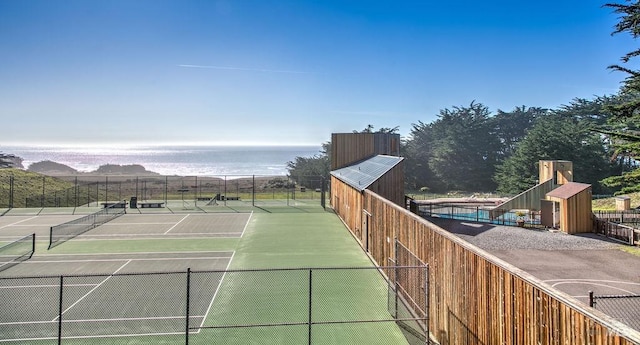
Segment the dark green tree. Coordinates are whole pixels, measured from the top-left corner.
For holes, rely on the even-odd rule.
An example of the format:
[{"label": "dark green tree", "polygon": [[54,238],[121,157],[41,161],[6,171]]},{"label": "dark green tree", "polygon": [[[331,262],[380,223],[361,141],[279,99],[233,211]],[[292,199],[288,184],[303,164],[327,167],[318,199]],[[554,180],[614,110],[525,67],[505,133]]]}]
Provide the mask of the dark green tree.
[{"label": "dark green tree", "polygon": [[515,151],[517,145],[525,136],[528,130],[533,126],[536,119],[548,113],[547,109],[536,107],[523,107],[517,107],[513,110],[509,112],[498,110],[497,114],[490,119],[490,123],[492,134],[496,136],[499,142],[497,153],[498,160],[501,161],[512,155]]},{"label": "dark green tree", "polygon": [[432,154],[433,140],[432,129],[432,125],[420,121],[416,124],[412,124],[412,129],[407,140],[405,140],[402,146],[402,154],[405,158],[405,179],[408,190],[415,190],[426,189],[432,191],[441,191],[445,190],[445,186],[440,179],[437,178],[429,165]]},{"label": "dark green tree", "polygon": [[289,175],[289,177],[299,184],[309,188],[322,188],[322,179],[327,179],[330,171],[330,162],[331,142],[326,142],[322,144],[322,149],[319,154],[309,157],[303,157],[297,156],[294,160],[287,163],[287,168]]},{"label": "dark green tree", "polygon": [[362,131],[353,130],[353,133],[383,133],[396,134],[399,130],[399,126],[398,126],[391,128],[382,127],[377,130],[376,131],[374,126],[370,124],[368,124]]},{"label": "dark green tree", "polygon": [[447,190],[480,191],[494,191],[495,184],[492,178],[494,174],[499,144],[498,138],[492,132],[488,108],[480,103],[473,102],[468,106],[441,110],[437,120],[430,125],[430,136],[431,150],[428,162],[429,168],[437,179],[443,182]]},{"label": "dark green tree", "polygon": [[[611,108],[616,118],[624,118],[637,117],[640,113],[640,71],[617,64],[608,66],[609,69],[623,72],[628,75],[623,84],[621,91],[626,97],[626,101]],[[619,14],[619,21],[616,25],[612,35],[623,33],[629,33],[634,40],[640,36],[640,0],[633,1],[628,0],[624,3],[608,3],[603,6],[613,9],[614,13]],[[630,51],[621,58],[621,63],[626,64],[636,57],[640,56],[640,48]]]},{"label": "dark green tree", "polygon": [[[617,194],[639,191],[640,171],[635,164],[628,164],[635,161],[640,154],[640,72],[625,65],[640,55],[640,49],[634,49],[621,57],[622,64],[616,64],[608,66],[609,69],[627,74],[616,100],[607,106],[611,114],[606,125],[598,126],[594,130],[610,138],[611,160],[618,163],[618,173],[603,180],[603,184],[617,190]],[[628,0],[624,3],[608,3],[604,5],[619,15],[619,20],[611,34],[628,33],[634,40],[640,36],[640,1],[632,1]]]},{"label": "dark green tree", "polygon": [[496,168],[495,180],[498,185],[497,191],[506,194],[516,194],[535,186],[538,182],[538,160],[568,160],[573,162],[574,181],[592,184],[595,193],[599,192],[599,180],[606,176],[609,170],[609,165],[602,137],[591,131],[589,123],[556,113],[537,119],[534,125],[517,147],[514,154]]},{"label": "dark green tree", "polygon": [[589,123],[593,126],[601,126],[606,124],[611,115],[610,107],[620,102],[619,97],[615,96],[604,96],[598,96],[593,99],[575,98],[567,105],[562,105],[557,109],[554,112],[560,115],[573,118],[580,121],[585,121]]}]

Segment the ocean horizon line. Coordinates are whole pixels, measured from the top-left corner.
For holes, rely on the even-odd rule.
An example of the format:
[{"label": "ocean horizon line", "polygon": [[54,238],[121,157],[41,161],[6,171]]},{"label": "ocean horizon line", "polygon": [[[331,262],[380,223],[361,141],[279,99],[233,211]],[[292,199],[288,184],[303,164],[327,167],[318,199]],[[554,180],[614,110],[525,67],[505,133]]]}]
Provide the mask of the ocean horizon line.
[{"label": "ocean horizon line", "polygon": [[322,147],[322,144],[294,143],[221,143],[217,142],[205,143],[135,143],[111,143],[97,142],[95,143],[0,143],[0,149],[4,147],[19,147],[40,148],[44,147],[59,148],[135,148],[158,147],[175,147],[179,148],[190,147]]},{"label": "ocean horizon line", "polygon": [[23,167],[27,168],[33,164],[44,161],[50,161],[65,165],[81,172],[96,171],[100,166],[109,164],[116,165],[142,165],[146,170],[165,175],[277,175],[286,174],[288,163],[299,157],[310,157],[321,154],[321,145],[307,146],[216,146],[210,145],[188,146],[164,145],[151,146],[95,146],[91,147],[83,146],[53,146],[49,145],[17,146],[0,146],[0,152],[14,155],[21,158]]}]

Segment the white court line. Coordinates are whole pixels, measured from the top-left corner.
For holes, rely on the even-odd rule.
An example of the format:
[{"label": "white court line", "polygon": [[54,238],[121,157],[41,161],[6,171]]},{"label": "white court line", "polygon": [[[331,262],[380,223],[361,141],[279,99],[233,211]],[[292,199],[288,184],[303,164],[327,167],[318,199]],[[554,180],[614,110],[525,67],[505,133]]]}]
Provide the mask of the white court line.
[{"label": "white court line", "polygon": [[[71,305],[61,313],[59,314],[63,314],[65,313],[89,295],[98,288],[122,269],[128,264],[132,261],[130,260],[129,260],[121,266],[114,272],[97,285],[83,296]],[[58,320],[59,316],[55,316],[57,317],[52,320],[54,321]]]},{"label": "white court line", "polygon": [[20,264],[27,264],[50,263],[80,263],[103,262],[121,262],[127,260],[128,262],[135,261],[165,261],[188,260],[207,260],[224,259],[228,259],[231,257],[184,257],[170,258],[125,258],[103,259],[77,260],[34,260],[26,261]]},{"label": "white court line", "polygon": [[248,224],[249,224],[253,214],[253,211],[251,211],[251,212],[248,219],[247,218],[247,222],[246,222],[242,232],[240,236],[242,238],[248,226]]},{"label": "white court line", "polygon": [[[174,238],[172,234],[167,235],[163,235],[160,237],[145,237],[139,236],[128,238],[127,237],[126,241],[147,241],[151,239],[163,239]],[[192,240],[201,239],[221,239],[225,238],[232,239],[237,239],[241,237],[235,236],[207,236],[205,237],[185,237],[184,239]],[[109,240],[107,239],[89,238],[75,238],[74,241],[76,242],[80,242],[87,241],[85,242]]]},{"label": "white court line", "polygon": [[[105,335],[97,335],[79,336],[63,337],[66,339],[82,339],[103,338],[126,337],[149,336],[176,335],[183,335],[185,332],[158,332],[154,333],[111,334]],[[64,320],[65,323],[76,322],[74,323],[91,322],[120,321],[125,320],[152,320],[175,319],[184,319],[185,316],[169,316],[165,317],[152,317],[130,318],[95,319],[73,320]],[[128,261],[117,270],[104,280],[98,284],[86,284],[88,286],[96,286],[62,313],[64,313],[70,309],[114,275],[130,262],[136,260],[158,260],[157,259],[132,259]],[[189,253],[232,253],[231,257],[204,257],[201,259],[227,259],[229,260],[225,270],[228,270],[231,262],[235,254],[235,251],[193,251],[191,252],[168,252],[169,253],[178,253],[182,254]],[[217,295],[226,273],[226,271],[220,280],[208,307],[205,315],[190,315],[190,318],[202,318],[201,327],[202,328],[208,314]],[[0,325],[37,324],[50,324],[59,321],[57,316],[53,321],[30,321],[20,322],[0,323]],[[6,342],[57,339],[54,337],[43,337],[39,338],[0,339],[0,343]],[[79,254],[48,254],[47,256],[69,256],[73,255],[86,256],[91,256],[91,254]],[[150,254],[167,253],[167,252],[143,252],[135,254]],[[166,258],[165,260],[174,260],[183,258]],[[189,332],[196,334],[200,332],[200,329],[196,332]],[[75,260],[78,261],[92,261],[90,260]],[[85,284],[73,284],[79,286]],[[103,254],[92,254],[95,255],[105,255]],[[115,254],[123,254],[121,253],[112,253]]]},{"label": "white court line", "polygon": [[[118,318],[96,319],[91,319],[63,320],[64,324],[71,323],[79,323],[102,322],[127,321],[156,320],[173,320],[178,319],[182,320],[185,319],[185,316],[167,316],[163,317],[148,317],[126,318]],[[8,322],[0,323],[1,326],[8,325],[21,325],[38,324],[42,324],[57,323],[57,320],[53,320],[51,321],[24,321]],[[190,315],[190,318],[200,318],[204,317],[204,315]]]},{"label": "white court line", "polygon": [[134,223],[114,222],[108,222],[102,225],[108,226],[112,226],[133,225],[164,225],[175,224],[175,222],[154,222]]},{"label": "white court line", "polygon": [[15,224],[11,226],[20,227],[47,227],[47,228],[51,227],[51,224],[47,223],[49,224],[30,224],[26,225],[20,224]]},{"label": "white court line", "polygon": [[5,225],[0,227],[0,229],[7,227],[16,225],[26,221],[28,221],[32,219],[37,218],[37,216],[33,216],[33,217],[25,219],[22,220],[17,222]]},{"label": "white court line", "polygon": [[632,292],[621,288],[620,288],[605,284],[602,284],[590,282],[579,282],[570,281],[566,282],[559,282],[552,285],[554,287],[559,286],[557,285],[574,284],[586,284],[596,286],[607,287],[605,288],[617,290],[630,294],[636,294]]},{"label": "white court line", "polygon": [[65,253],[59,254],[45,254],[39,255],[39,257],[56,256],[94,256],[117,255],[121,255],[125,254],[132,255],[137,255],[144,254],[142,255],[155,254],[190,254],[199,253],[197,254],[206,253],[232,253],[235,251],[225,251],[176,251],[170,252],[172,251],[166,252],[146,252],[124,253],[120,252],[114,253],[100,253],[96,254],[88,253],[75,253],[63,254]]},{"label": "white court line", "polygon": [[196,233],[185,233],[169,234],[165,233],[133,233],[111,234],[105,234],[85,235],[84,238],[95,237],[123,237],[121,236],[130,237],[138,237],[149,236],[160,235],[174,236],[197,235],[215,235],[220,234],[224,235],[239,234],[243,234],[239,232],[218,232]]},{"label": "white court line", "polygon": [[[176,335],[185,335],[184,331],[179,332],[174,332],[152,333],[124,334],[102,335],[73,336],[65,336],[61,339],[82,339],[105,338],[133,337],[148,336],[153,336]],[[7,339],[0,339],[0,343],[4,342],[27,341],[33,341],[50,340],[59,339],[56,337],[42,337],[40,338],[29,338]]]},{"label": "white court line", "polygon": [[192,214],[188,214],[185,216],[173,226],[167,230],[164,234],[166,234],[172,230],[176,227],[183,221]]},{"label": "white court line", "polygon": [[581,283],[579,282],[588,283],[594,282],[599,283],[614,283],[619,284],[636,285],[640,286],[640,283],[631,282],[625,281],[605,280],[593,279],[582,279],[576,278],[578,279],[554,279],[544,280],[543,282],[547,283],[550,282],[572,282]]},{"label": "white court line", "polygon": [[232,255],[229,259],[228,263],[222,276],[214,293],[200,325],[198,331],[194,333],[196,334],[200,334],[199,333],[202,328],[211,309],[214,301],[221,287],[227,272],[229,269],[231,263],[235,254],[235,250]]},{"label": "white court line", "polygon": [[[59,288],[61,284],[52,284],[50,285],[27,285],[17,286],[19,285],[11,286],[0,286],[0,289],[13,289],[18,288],[16,289],[33,288]],[[63,286],[68,287],[83,287],[94,286],[97,284],[66,284]]]}]

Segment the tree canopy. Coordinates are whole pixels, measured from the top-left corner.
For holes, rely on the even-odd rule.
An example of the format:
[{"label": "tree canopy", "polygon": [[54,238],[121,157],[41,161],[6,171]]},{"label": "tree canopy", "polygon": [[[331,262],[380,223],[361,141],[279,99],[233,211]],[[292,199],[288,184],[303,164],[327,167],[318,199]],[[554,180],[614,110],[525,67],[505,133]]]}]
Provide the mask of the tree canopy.
[{"label": "tree canopy", "polygon": [[609,169],[606,152],[600,136],[593,133],[590,129],[589,124],[563,115],[558,112],[538,119],[533,127],[519,144],[513,155],[506,159],[502,164],[498,165],[495,179],[498,185],[497,191],[506,194],[516,194],[534,186],[538,183],[538,160],[568,160],[573,162],[574,180],[592,184],[596,190],[599,185],[599,180],[607,176]]},{"label": "tree canopy", "polygon": [[[568,104],[552,109],[530,106],[516,106],[510,111],[497,110],[494,114],[486,105],[474,101],[467,105],[441,109],[433,121],[415,121],[407,137],[402,140],[401,153],[405,158],[406,187],[413,190],[426,189],[436,192],[457,190],[468,191],[497,191],[510,194],[522,192],[538,183],[538,160],[569,160],[573,162],[575,181],[593,184],[594,193],[640,191],[640,127],[640,71],[630,68],[628,63],[640,56],[640,49],[633,49],[621,58],[621,64],[612,64],[606,68],[628,74],[617,94],[596,96],[592,99],[575,98]],[[603,5],[620,16],[612,34],[628,33],[634,39],[640,36],[640,0],[628,0],[624,3],[610,3]],[[318,169],[328,169],[322,173],[328,175],[330,143],[326,143],[326,150],[322,155],[289,163],[290,176]],[[399,128],[380,128],[378,132],[397,133]],[[375,127],[369,124],[360,132],[375,133]]]}]

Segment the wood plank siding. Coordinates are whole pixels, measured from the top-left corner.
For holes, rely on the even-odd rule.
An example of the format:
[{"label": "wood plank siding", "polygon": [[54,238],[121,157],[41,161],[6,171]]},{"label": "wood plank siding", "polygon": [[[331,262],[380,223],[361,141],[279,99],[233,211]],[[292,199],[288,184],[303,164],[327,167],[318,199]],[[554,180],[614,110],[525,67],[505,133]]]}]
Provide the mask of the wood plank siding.
[{"label": "wood plank siding", "polygon": [[348,166],[354,163],[371,157],[378,154],[382,155],[399,156],[400,152],[400,134],[376,133],[332,133],[331,166],[331,171]]},{"label": "wood plank siding", "polygon": [[592,194],[592,190],[591,185],[573,182],[569,182],[546,194],[547,199],[559,204],[560,213],[559,217],[560,223],[560,230],[569,234],[593,232]]},{"label": "wood plank siding", "polygon": [[539,181],[553,180],[555,185],[561,185],[569,182],[573,182],[573,164],[571,161],[555,160],[540,160],[538,164],[539,164]]},{"label": "wood plank siding", "polygon": [[[354,235],[380,266],[387,266],[389,258],[394,258],[394,238],[398,238],[401,243],[429,265],[429,297],[430,301],[429,326],[431,333],[440,344],[558,344],[615,344],[619,345],[640,344],[640,333],[613,319],[599,311],[586,306],[570,296],[552,288],[525,272],[464,241],[422,218],[369,190],[355,195],[352,189],[335,184],[332,177],[332,193],[334,207]],[[363,231],[363,213],[366,218],[367,230]]]},{"label": "wood plank siding", "polygon": [[362,227],[363,197],[364,199],[363,193],[348,185],[334,176],[331,176],[331,204],[334,210],[358,239],[363,240]]},{"label": "wood plank siding", "polygon": [[396,166],[386,173],[367,188],[369,190],[400,206],[404,206],[405,201],[404,184],[404,161],[400,161]]}]

